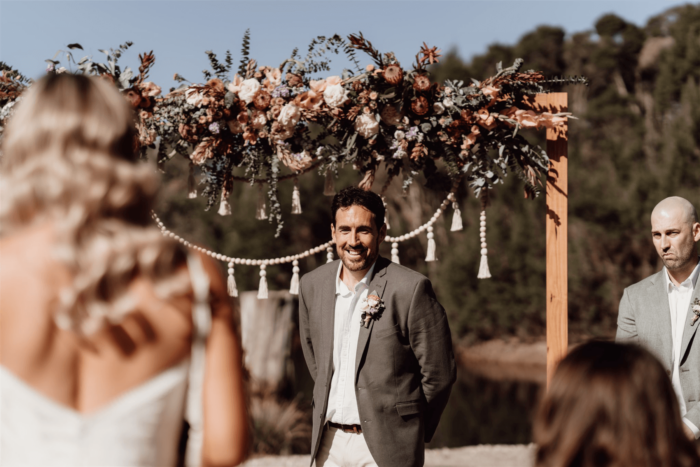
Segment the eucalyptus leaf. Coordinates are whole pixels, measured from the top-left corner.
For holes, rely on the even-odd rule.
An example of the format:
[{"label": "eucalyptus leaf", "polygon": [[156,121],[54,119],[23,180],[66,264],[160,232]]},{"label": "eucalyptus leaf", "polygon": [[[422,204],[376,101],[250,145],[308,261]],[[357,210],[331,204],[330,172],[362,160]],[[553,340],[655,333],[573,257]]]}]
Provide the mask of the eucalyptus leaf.
[{"label": "eucalyptus leaf", "polygon": [[70,49],[78,49],[83,50],[83,48],[80,44],[76,43],[71,43],[73,44],[69,44],[66,46]]}]

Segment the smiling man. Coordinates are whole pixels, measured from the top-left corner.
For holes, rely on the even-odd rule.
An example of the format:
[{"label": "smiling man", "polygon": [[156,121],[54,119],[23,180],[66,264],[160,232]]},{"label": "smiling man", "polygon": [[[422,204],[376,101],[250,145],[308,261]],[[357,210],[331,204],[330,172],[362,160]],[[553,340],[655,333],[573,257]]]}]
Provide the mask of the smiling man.
[{"label": "smiling man", "polygon": [[340,260],[325,265],[304,276],[300,283],[299,316],[302,345],[307,364],[314,381],[312,455],[317,467],[351,466],[356,467],[418,467],[424,464],[424,443],[432,439],[456,376],[456,372],[450,332],[444,310],[435,297],[430,281],[425,277],[379,256],[379,246],[386,236],[385,211],[381,198],[372,192],[350,187],[339,192],[333,199],[331,231]]},{"label": "smiling man", "polygon": [[654,245],[665,266],[661,271],[626,289],[621,300],[618,319],[617,340],[638,343],[656,355],[665,367],[677,396],[687,435],[692,439],[700,438],[700,339],[697,333],[700,310],[700,285],[697,280],[700,272],[697,243],[700,239],[700,226],[696,210],[690,202],[681,197],[670,197],[660,202],[654,209],[651,216],[651,232]]}]

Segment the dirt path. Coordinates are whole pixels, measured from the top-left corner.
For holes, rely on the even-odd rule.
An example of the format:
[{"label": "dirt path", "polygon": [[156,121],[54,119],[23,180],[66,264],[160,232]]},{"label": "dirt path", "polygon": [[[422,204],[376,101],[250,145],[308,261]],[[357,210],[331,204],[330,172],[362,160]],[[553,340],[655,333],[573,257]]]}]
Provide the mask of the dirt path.
[{"label": "dirt path", "polygon": [[[531,467],[533,463],[534,447],[530,445],[479,445],[448,449],[434,449],[426,451],[426,458],[425,467]],[[244,467],[309,467],[309,455],[296,455],[294,456],[269,456],[252,459],[242,465]]]}]

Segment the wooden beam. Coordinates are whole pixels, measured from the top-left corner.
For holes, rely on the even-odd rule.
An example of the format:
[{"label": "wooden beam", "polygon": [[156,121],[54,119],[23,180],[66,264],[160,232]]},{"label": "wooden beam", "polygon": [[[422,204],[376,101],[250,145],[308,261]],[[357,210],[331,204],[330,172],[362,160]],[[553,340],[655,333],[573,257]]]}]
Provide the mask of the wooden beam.
[{"label": "wooden beam", "polygon": [[[568,158],[567,153],[568,125],[557,129],[547,129],[547,151],[551,164],[547,179],[546,190],[546,290],[547,297],[546,312],[547,368],[547,388],[557,366],[566,355],[568,346],[568,261],[567,248],[568,226]],[[533,110],[555,113],[568,111],[568,101],[566,93],[537,94],[529,103]]]}]

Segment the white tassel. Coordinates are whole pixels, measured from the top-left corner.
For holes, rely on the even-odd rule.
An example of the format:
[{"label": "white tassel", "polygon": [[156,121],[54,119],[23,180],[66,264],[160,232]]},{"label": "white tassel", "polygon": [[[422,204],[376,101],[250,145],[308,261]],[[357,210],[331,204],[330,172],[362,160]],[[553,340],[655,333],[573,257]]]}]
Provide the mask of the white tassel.
[{"label": "white tassel", "polygon": [[330,246],[326,248],[327,254],[327,263],[330,263],[334,261],[333,248],[333,246]]},{"label": "white tassel", "polygon": [[389,221],[388,210],[388,206],[384,197],[382,197],[382,201],[385,209],[385,218],[384,220],[387,230],[390,230],[391,228]]},{"label": "white tassel", "polygon": [[333,196],[337,193],[335,191],[334,176],[334,172],[329,167],[326,172],[325,184],[324,185],[324,193],[323,191],[324,196]]},{"label": "white tassel", "polygon": [[433,230],[432,226],[428,226],[427,230],[429,231],[427,235],[428,239],[427,254],[425,260],[427,262],[437,261],[436,254],[436,247]]},{"label": "white tassel", "polygon": [[300,192],[298,186],[298,182],[299,181],[295,180],[292,196],[292,214],[302,214],[302,209],[300,199]]},{"label": "white tassel", "polygon": [[229,262],[228,266],[228,270],[227,291],[229,296],[234,297],[238,297],[238,293],[237,286],[235,281],[234,272],[234,262]]},{"label": "white tassel", "polygon": [[256,210],[256,220],[263,220],[267,219],[266,209],[265,194],[261,183],[258,187],[258,196]]},{"label": "white tassel", "polygon": [[300,270],[298,266],[299,263],[298,260],[293,260],[293,273],[291,281],[289,293],[293,295],[298,295],[299,291],[299,272]]},{"label": "white tassel", "polygon": [[487,254],[488,252],[486,240],[486,213],[483,209],[480,216],[480,235],[481,257],[480,265],[477,277],[479,279],[486,279],[491,278],[490,269],[489,271]]},{"label": "white tassel", "polygon": [[398,253],[399,253],[398,246],[398,242],[394,242],[392,244],[391,255],[391,261],[397,264],[400,264],[400,261]]},{"label": "white tassel", "polygon": [[260,266],[260,280],[258,292],[257,297],[259,299],[268,299],[268,287],[266,277],[266,265],[264,264]]},{"label": "white tassel", "polygon": [[452,204],[454,212],[452,220],[451,231],[459,231],[463,230],[463,223],[461,213],[459,206],[455,201]]},{"label": "white tassel", "polygon": [[226,189],[222,189],[221,198],[218,214],[221,216],[227,216],[232,214],[231,207],[228,200],[228,193]]},{"label": "white tassel", "polygon": [[197,197],[197,192],[195,176],[194,171],[194,163],[190,161],[189,165],[188,182],[188,198],[193,199]]}]

